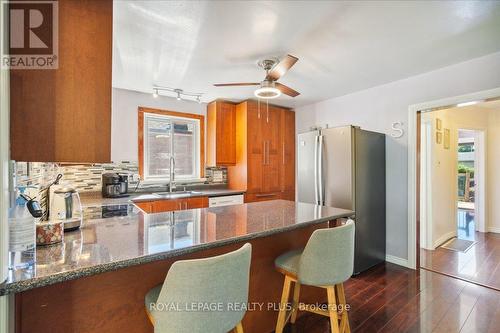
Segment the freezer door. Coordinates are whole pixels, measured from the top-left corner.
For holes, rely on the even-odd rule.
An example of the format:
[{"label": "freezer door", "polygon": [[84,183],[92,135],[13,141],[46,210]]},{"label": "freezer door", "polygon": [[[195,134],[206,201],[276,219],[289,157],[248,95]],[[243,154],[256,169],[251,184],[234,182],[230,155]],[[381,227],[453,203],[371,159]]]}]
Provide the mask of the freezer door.
[{"label": "freezer door", "polygon": [[322,191],[323,205],[333,207],[354,210],[354,197],[353,186],[354,182],[353,167],[353,128],[350,126],[346,127],[339,127],[322,130],[320,160],[321,158]]},{"label": "freezer door", "polygon": [[385,260],[386,235],[386,195],[385,172],[385,134],[377,133],[356,129],[355,132],[355,155],[356,165],[355,169],[356,187],[356,233],[355,256],[355,273],[362,272],[375,265]]},{"label": "freezer door", "polygon": [[298,201],[303,202],[316,204],[318,195],[317,191],[317,183],[315,178],[317,174],[316,165],[317,167],[317,160],[316,158],[318,153],[317,148],[318,131],[316,131],[303,133],[298,135],[298,146],[297,151],[298,167],[297,169]]}]

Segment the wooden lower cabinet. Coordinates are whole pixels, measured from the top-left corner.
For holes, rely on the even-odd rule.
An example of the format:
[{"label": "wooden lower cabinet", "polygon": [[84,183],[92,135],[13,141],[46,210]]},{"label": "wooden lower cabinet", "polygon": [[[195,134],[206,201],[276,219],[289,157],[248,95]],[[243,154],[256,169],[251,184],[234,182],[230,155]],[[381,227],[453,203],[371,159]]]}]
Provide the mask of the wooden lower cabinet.
[{"label": "wooden lower cabinet", "polygon": [[295,191],[294,190],[290,191],[282,192],[281,197],[281,199],[285,200],[294,201],[295,201]]},{"label": "wooden lower cabinet", "polygon": [[187,209],[204,208],[208,207],[208,197],[196,197],[192,198],[186,199],[187,203]]},{"label": "wooden lower cabinet", "polygon": [[172,199],[159,200],[143,202],[138,202],[134,204],[147,213],[158,213],[162,212],[183,210],[199,208],[204,208],[208,207],[208,197],[193,197],[195,198]]},{"label": "wooden lower cabinet", "polygon": [[281,199],[282,192],[271,192],[269,193],[249,193],[245,194],[245,203],[254,202],[264,201]]},{"label": "wooden lower cabinet", "polygon": [[147,213],[152,213],[153,211],[153,207],[154,201],[147,201],[143,202],[135,202],[134,205],[139,208],[143,211]]}]

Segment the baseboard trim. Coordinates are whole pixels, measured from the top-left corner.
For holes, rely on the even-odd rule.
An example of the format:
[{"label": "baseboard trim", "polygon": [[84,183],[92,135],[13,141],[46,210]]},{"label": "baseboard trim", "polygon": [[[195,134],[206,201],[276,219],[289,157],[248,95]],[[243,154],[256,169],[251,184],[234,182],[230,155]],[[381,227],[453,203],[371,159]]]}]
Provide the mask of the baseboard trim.
[{"label": "baseboard trim", "polygon": [[444,243],[448,240],[452,238],[457,236],[457,232],[456,231],[452,231],[445,234],[436,240],[433,245],[435,249],[442,245]]},{"label": "baseboard trim", "polygon": [[496,233],[500,233],[500,227],[488,227],[488,232]]},{"label": "baseboard trim", "polygon": [[401,266],[405,267],[410,268],[409,266],[408,259],[398,257],[390,255],[386,255],[386,257],[385,261],[388,262]]}]

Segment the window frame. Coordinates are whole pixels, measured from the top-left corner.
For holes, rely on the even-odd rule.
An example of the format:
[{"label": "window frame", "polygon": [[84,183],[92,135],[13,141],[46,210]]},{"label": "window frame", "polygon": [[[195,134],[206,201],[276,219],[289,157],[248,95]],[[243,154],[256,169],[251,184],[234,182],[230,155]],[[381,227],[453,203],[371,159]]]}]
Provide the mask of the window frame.
[{"label": "window frame", "polygon": [[[197,149],[199,154],[198,158],[199,164],[199,178],[204,178],[205,150],[205,124],[203,115],[173,111],[142,107],[138,107],[138,155],[139,164],[138,166],[140,178],[143,181],[150,182],[169,181],[169,177],[157,177],[145,178],[145,155],[146,139],[144,131],[145,131],[146,117],[149,115],[161,117],[162,116],[176,118],[182,118],[190,120],[196,120],[199,122],[198,141],[199,148]],[[185,178],[186,182],[192,178]],[[177,179],[183,179],[182,177]]]}]

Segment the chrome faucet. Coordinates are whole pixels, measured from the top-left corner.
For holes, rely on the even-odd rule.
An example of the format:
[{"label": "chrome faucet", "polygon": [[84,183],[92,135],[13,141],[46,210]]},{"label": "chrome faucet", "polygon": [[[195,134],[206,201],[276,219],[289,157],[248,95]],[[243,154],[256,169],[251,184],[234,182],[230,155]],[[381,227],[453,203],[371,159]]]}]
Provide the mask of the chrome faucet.
[{"label": "chrome faucet", "polygon": [[169,186],[169,192],[171,193],[176,189],[175,180],[175,159],[173,155],[171,155],[170,158],[170,170],[169,179],[170,177]]}]

